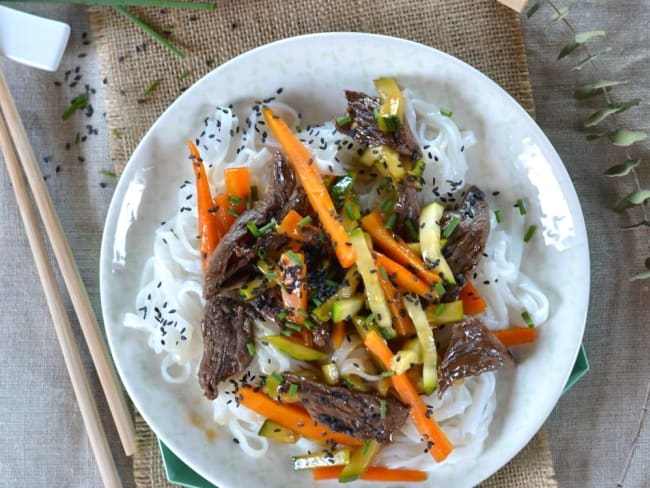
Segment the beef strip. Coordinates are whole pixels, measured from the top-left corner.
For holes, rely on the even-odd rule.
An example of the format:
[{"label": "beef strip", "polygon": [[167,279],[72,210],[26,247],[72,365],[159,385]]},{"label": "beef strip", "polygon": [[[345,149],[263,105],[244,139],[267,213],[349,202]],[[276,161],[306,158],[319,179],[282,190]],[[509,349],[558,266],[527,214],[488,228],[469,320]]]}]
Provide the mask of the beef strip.
[{"label": "beef strip", "polygon": [[313,419],[327,426],[335,432],[344,433],[361,440],[376,440],[382,443],[391,442],[393,433],[399,430],[404,425],[410,409],[394,398],[386,398],[386,412],[384,418],[381,418],[381,398],[375,394],[355,392],[343,387],[330,386],[287,372],[282,375],[287,383],[299,385],[297,393],[302,404]]},{"label": "beef strip", "polygon": [[346,90],[345,93],[348,103],[347,111],[352,121],[344,126],[337,125],[338,129],[364,145],[371,146],[387,145],[395,149],[401,155],[413,160],[421,158],[421,151],[416,139],[405,121],[399,131],[391,132],[382,132],[374,118],[374,110],[380,108],[381,104],[379,97],[372,97],[364,93]]},{"label": "beef strip", "polygon": [[218,384],[230,376],[243,370],[248,366],[252,358],[249,353],[246,344],[253,341],[253,329],[255,313],[251,306],[241,300],[236,292],[229,290],[223,293],[212,295],[208,300],[201,328],[203,343],[203,352],[198,375],[200,385],[204,391],[204,395],[211,400],[216,398],[218,394]]},{"label": "beef strip", "polygon": [[296,179],[290,166],[281,154],[277,153],[272,169],[272,177],[263,199],[257,202],[253,208],[246,211],[237,218],[229,230],[223,237],[208,259],[204,287],[204,297],[209,298],[218,292],[221,286],[228,280],[249,266],[251,262],[257,258],[257,251],[262,248],[267,249],[277,249],[286,243],[286,237],[271,231],[257,239],[253,239],[247,227],[248,222],[253,221],[259,228],[275,218],[278,223],[293,206],[304,206],[305,199],[304,192],[296,183]]},{"label": "beef strip", "polygon": [[398,198],[394,208],[396,215],[395,230],[402,238],[409,242],[413,240],[408,231],[405,223],[409,220],[417,233],[419,219],[421,210],[418,198],[418,191],[408,179],[404,184],[399,184],[397,190]]},{"label": "beef strip", "polygon": [[471,317],[453,326],[449,345],[438,367],[439,396],[456,381],[472,376],[476,376],[484,372],[498,369],[505,365],[510,365],[514,363],[513,359],[505,347],[487,327],[480,318]]},{"label": "beef strip", "polygon": [[489,235],[490,225],[489,207],[483,192],[473,185],[467,191],[462,202],[454,209],[445,211],[441,221],[441,228],[444,229],[448,222],[454,217],[459,219],[458,225],[449,237],[443,250],[443,254],[455,276],[459,277],[459,281],[464,281],[474,269],[482,255]]}]

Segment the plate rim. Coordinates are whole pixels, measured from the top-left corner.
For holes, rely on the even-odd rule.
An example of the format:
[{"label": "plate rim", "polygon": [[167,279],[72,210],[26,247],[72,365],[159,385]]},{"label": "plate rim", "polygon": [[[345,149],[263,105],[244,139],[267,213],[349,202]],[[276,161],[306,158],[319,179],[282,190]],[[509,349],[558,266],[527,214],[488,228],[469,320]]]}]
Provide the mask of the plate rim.
[{"label": "plate rim", "polygon": [[[216,73],[268,49],[275,49],[284,45],[299,42],[306,39],[319,39],[351,37],[361,40],[375,39],[379,41],[400,44],[430,51],[434,55],[459,66],[477,76],[492,89],[509,99],[513,111],[519,113],[537,131],[537,140],[543,147],[544,151],[555,155],[560,163],[556,169],[569,181],[571,191],[567,194],[563,191],[563,196],[568,200],[573,200],[571,207],[579,210],[578,215],[573,215],[576,234],[584,237],[586,274],[585,285],[579,297],[585,305],[580,314],[580,339],[574,348],[570,364],[574,364],[578,356],[585,331],[591,289],[590,274],[591,265],[589,240],[583,213],[577,193],[563,160],[542,129],[533,118],[510,93],[485,74],[467,62],[433,47],[421,43],[398,37],[364,32],[342,32],[325,32],[299,35],[277,40],[246,51],[219,65],[196,81],[180,96],[171,103],[156,119],[140,140],[124,168],[122,176],[132,171],[134,164],[145,147],[145,142],[156,131],[162,120],[175,107],[184,103],[187,98],[191,98],[195,87],[204,83]],[[115,347],[108,322],[105,318],[107,305],[104,296],[106,274],[111,269],[105,269],[106,255],[110,246],[109,234],[112,238],[114,233],[107,232],[116,225],[121,208],[115,197],[123,194],[125,187],[128,183],[127,178],[121,177],[116,185],[106,217],[102,236],[100,258],[100,287],[101,309],[104,329],[116,369],[125,388],[135,407],[153,431],[174,453],[197,473],[210,481],[212,476],[198,467],[175,447],[178,444],[164,434],[160,434],[140,407],[141,403],[132,395],[122,374],[122,366],[112,353]],[[551,407],[543,416],[539,427],[533,430],[528,429],[526,436],[527,440],[522,446],[508,449],[507,454],[494,470],[480,480],[481,481],[498,471],[516,456],[527,444],[546,421],[558,402],[572,370],[570,366],[563,376],[561,386],[552,397]]]}]

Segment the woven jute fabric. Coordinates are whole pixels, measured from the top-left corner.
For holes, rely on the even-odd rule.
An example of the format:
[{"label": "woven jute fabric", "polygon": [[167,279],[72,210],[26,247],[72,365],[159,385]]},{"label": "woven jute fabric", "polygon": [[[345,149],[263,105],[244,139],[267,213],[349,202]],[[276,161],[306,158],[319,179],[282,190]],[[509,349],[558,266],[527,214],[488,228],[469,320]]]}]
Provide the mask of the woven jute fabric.
[{"label": "woven jute fabric", "polygon": [[[245,51],[276,40],[307,33],[344,31],[367,32],[396,36],[434,47],[460,58],[482,71],[502,86],[532,114],[534,108],[522,35],[518,17],[508,9],[491,0],[376,0],[371,2],[358,0],[240,0],[219,2],[215,12],[196,12],[149,9],[131,9],[135,14],[159,30],[170,33],[168,37],[186,53],[186,58],[180,59],[136,29],[123,16],[108,8],[94,7],[89,11],[105,85],[103,91],[106,103],[108,124],[114,135],[111,144],[111,157],[117,170],[121,170],[143,135],[165,108],[196,80],[220,64]],[[480,487],[484,488],[509,487],[556,488],[549,445],[542,430],[517,457]],[[139,488],[172,486],[166,480],[155,436],[140,416],[136,414],[136,428],[141,449],[134,459],[134,479]],[[151,94],[143,95],[152,80],[162,80]]]}]

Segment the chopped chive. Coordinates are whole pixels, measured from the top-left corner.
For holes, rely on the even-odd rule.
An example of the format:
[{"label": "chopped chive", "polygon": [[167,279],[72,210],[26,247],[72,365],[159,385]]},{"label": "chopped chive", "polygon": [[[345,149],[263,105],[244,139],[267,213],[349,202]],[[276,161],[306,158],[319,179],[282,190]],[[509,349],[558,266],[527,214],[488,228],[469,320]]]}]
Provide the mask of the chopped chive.
[{"label": "chopped chive", "polygon": [[502,223],[504,219],[502,211],[499,209],[498,209],[494,211],[494,212],[497,223]]},{"label": "chopped chive", "polygon": [[297,395],[298,391],[298,386],[299,385],[291,383],[289,389],[289,395],[290,397],[294,397]]},{"label": "chopped chive", "polygon": [[272,280],[276,280],[278,279],[278,275],[277,272],[271,271],[267,272],[265,272],[264,275],[267,279]]},{"label": "chopped chive", "polygon": [[386,400],[382,399],[380,401],[380,418],[383,419],[387,416],[386,415],[387,405]]},{"label": "chopped chive", "polygon": [[302,265],[303,263],[300,257],[295,253],[291,250],[287,250],[286,253],[287,257],[288,257],[295,263],[299,265]]},{"label": "chopped chive", "polygon": [[518,199],[516,205],[519,209],[520,215],[526,215],[527,212],[525,204],[523,200],[522,199]]},{"label": "chopped chive", "polygon": [[419,237],[418,233],[415,228],[413,223],[410,219],[406,219],[404,223],[406,229],[409,236],[412,240],[417,241]]},{"label": "chopped chive", "polygon": [[288,312],[283,310],[284,311],[280,311],[277,315],[277,317],[279,320],[283,320],[288,316]]},{"label": "chopped chive", "polygon": [[363,455],[367,454],[371,444],[371,442],[372,441],[369,440],[365,441],[363,446],[362,449],[362,453]]},{"label": "chopped chive", "polygon": [[299,308],[298,307],[297,312],[304,317],[309,317],[309,314],[305,309]]},{"label": "chopped chive", "polygon": [[248,194],[246,196],[246,209],[249,210],[252,208],[252,201],[251,196],[252,195]]},{"label": "chopped chive", "polygon": [[352,120],[349,114],[344,116],[340,117],[337,119],[336,120],[337,125],[344,126],[349,124]]},{"label": "chopped chive", "polygon": [[277,382],[280,383],[283,381],[283,377],[277,372],[274,371],[270,376]]},{"label": "chopped chive", "polygon": [[70,105],[62,114],[62,119],[66,120],[77,110],[82,110],[86,108],[88,100],[87,96],[84,92],[73,99]]},{"label": "chopped chive", "polygon": [[263,234],[264,234],[275,228],[277,224],[276,224],[275,220],[273,220],[260,228],[259,229],[260,233]]},{"label": "chopped chive", "polygon": [[289,330],[285,330],[287,329],[280,331],[280,334],[287,336],[292,336],[292,332]]},{"label": "chopped chive", "polygon": [[386,271],[384,267],[382,266],[380,266],[379,269],[381,274],[384,279],[388,281],[389,279]]},{"label": "chopped chive", "polygon": [[383,191],[387,186],[391,184],[392,180],[389,178],[387,177],[383,179],[379,186],[379,189]]},{"label": "chopped chive", "polygon": [[231,195],[229,195],[228,198],[228,202],[233,205],[239,205],[242,203],[242,199],[238,197]]},{"label": "chopped chive", "polygon": [[374,108],[373,111],[373,117],[375,121],[379,121],[378,120],[380,116],[380,113],[378,108]]},{"label": "chopped chive", "polygon": [[393,199],[385,199],[381,206],[381,210],[384,212],[386,212],[392,208],[394,204],[392,200]]},{"label": "chopped chive", "polygon": [[393,212],[388,218],[386,224],[386,228],[390,230],[392,230],[395,224],[397,216]]},{"label": "chopped chive", "polygon": [[246,345],[248,352],[250,356],[255,356],[256,352],[256,350],[255,346],[252,342],[248,342]]},{"label": "chopped chive", "polygon": [[314,329],[315,325],[311,320],[307,319],[302,324],[310,331]]},{"label": "chopped chive", "polygon": [[253,220],[252,220],[247,223],[247,227],[248,229],[254,237],[260,237],[262,234]]},{"label": "chopped chive", "polygon": [[380,374],[384,377],[390,377],[394,375],[395,375],[395,371],[389,370],[390,371],[385,371]]},{"label": "chopped chive", "polygon": [[435,308],[434,313],[437,316],[441,315],[445,309],[445,305],[446,304],[442,303]]},{"label": "chopped chive", "polygon": [[313,220],[311,216],[307,216],[303,218],[297,223],[297,227],[302,228]]},{"label": "chopped chive", "polygon": [[263,260],[265,260],[267,257],[267,253],[266,249],[259,249],[257,252],[258,257]]},{"label": "chopped chive", "polygon": [[118,175],[114,172],[107,170],[102,170],[104,169],[100,170],[99,169],[98,173],[103,176],[114,179],[118,179]]},{"label": "chopped chive", "polygon": [[436,283],[435,286],[436,291],[441,295],[444,295],[446,292],[445,287],[440,283]]},{"label": "chopped chive", "polygon": [[302,330],[301,326],[295,323],[291,322],[286,322],[285,325],[286,328],[291,329],[296,331],[300,331]]},{"label": "chopped chive", "polygon": [[347,201],[344,205],[344,210],[348,217],[352,220],[356,220],[356,216],[351,206]]},{"label": "chopped chive", "polygon": [[322,301],[316,297],[315,296],[312,300],[312,301],[317,307],[322,305]]},{"label": "chopped chive", "polygon": [[367,326],[371,325],[373,322],[375,318],[375,314],[374,313],[370,313],[364,320],[364,324]]},{"label": "chopped chive", "polygon": [[324,280],[324,283],[329,287],[338,287],[338,283],[328,278]]},{"label": "chopped chive", "polygon": [[442,233],[442,235],[445,239],[449,239],[449,238],[456,228],[459,223],[460,223],[460,219],[457,217],[452,217],[445,227]]},{"label": "chopped chive", "polygon": [[258,188],[256,185],[252,185],[251,188],[251,196],[253,201],[258,201],[259,197],[258,192]]},{"label": "chopped chive", "polygon": [[447,117],[452,117],[453,113],[452,111],[440,108],[440,114]]},{"label": "chopped chive", "polygon": [[535,326],[534,322],[533,322],[531,317],[528,311],[524,310],[521,315],[524,321],[529,328],[534,328]]},{"label": "chopped chive", "polygon": [[231,207],[228,207],[227,212],[228,210],[228,213],[236,217],[239,217],[240,215],[240,213],[235,209]]},{"label": "chopped chive", "polygon": [[161,81],[160,79],[156,79],[151,82],[144,90],[142,95],[146,97],[147,96],[151,94],[158,86]]},{"label": "chopped chive", "polygon": [[528,243],[532,238],[537,230],[537,226],[533,224],[529,227],[524,236],[524,242]]}]

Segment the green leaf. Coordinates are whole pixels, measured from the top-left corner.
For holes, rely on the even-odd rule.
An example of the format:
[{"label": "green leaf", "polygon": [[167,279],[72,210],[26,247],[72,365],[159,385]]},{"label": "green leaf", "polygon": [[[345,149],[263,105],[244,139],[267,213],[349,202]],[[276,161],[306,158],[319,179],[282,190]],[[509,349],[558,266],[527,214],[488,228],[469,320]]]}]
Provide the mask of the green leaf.
[{"label": "green leaf", "polygon": [[572,4],[566,6],[558,8],[545,27],[545,31],[549,31],[556,23],[562,20],[566,17],[573,6]]},{"label": "green leaf", "polygon": [[594,37],[607,35],[605,31],[600,30],[598,31],[590,31],[577,34],[569,41],[563,46],[558,56],[558,60],[563,58],[573,52],[577,48],[589,40]]},{"label": "green leaf", "polygon": [[571,69],[575,71],[580,71],[585,66],[607,52],[611,51],[612,47],[608,47],[589,56],[581,61],[575,66]]},{"label": "green leaf", "polygon": [[649,279],[650,277],[650,270],[636,274],[629,278],[630,281],[642,280]]},{"label": "green leaf", "polygon": [[594,37],[600,37],[606,35],[606,31],[600,30],[596,30],[592,31],[588,31],[576,34],[575,39],[575,43],[582,44],[586,42]]},{"label": "green leaf", "polygon": [[161,81],[161,79],[155,79],[147,86],[143,92],[143,96],[147,96],[153,92],[157,87]]},{"label": "green leaf", "polygon": [[640,163],[639,159],[634,160],[628,159],[621,164],[615,165],[606,170],[604,174],[605,176],[614,177],[625,176],[629,174],[631,170],[637,167]]},{"label": "green leaf", "polygon": [[650,190],[646,189],[637,190],[629,194],[618,201],[614,206],[614,210],[619,213],[629,208],[641,205],[647,200],[650,199]]},{"label": "green leaf", "polygon": [[640,131],[636,131],[624,129],[620,129],[609,133],[607,136],[610,141],[613,144],[617,146],[626,147],[643,140],[646,139],[647,135],[645,132]]},{"label": "green leaf", "polygon": [[607,117],[611,115],[623,112],[627,110],[632,107],[637,106],[642,100],[638,98],[626,102],[610,105],[606,108],[599,110],[591,115],[585,122],[584,125],[586,127],[591,127],[596,125],[602,121]]},{"label": "green leaf", "polygon": [[[622,226],[621,229],[625,230],[629,230],[637,228],[643,226],[650,227],[650,221],[644,220],[640,222],[638,222],[638,223],[625,226]],[[648,263],[648,260],[646,260],[646,267]]]},{"label": "green leaf", "polygon": [[530,18],[537,12],[542,5],[543,3],[542,1],[538,1],[530,7],[526,13],[527,17]]},{"label": "green leaf", "polygon": [[582,100],[598,95],[602,94],[604,90],[608,90],[609,88],[617,85],[629,83],[627,80],[623,81],[616,81],[602,80],[592,84],[587,84],[580,87],[576,89],[574,93],[574,97],[578,100]]}]

